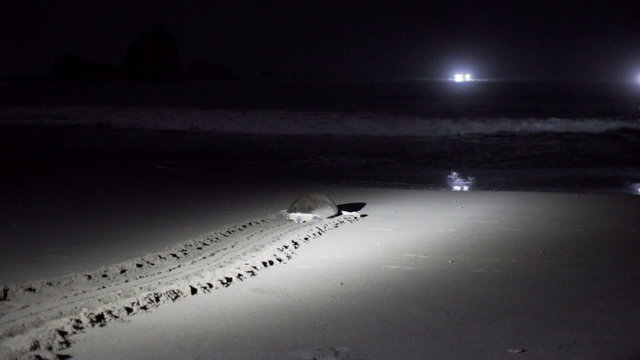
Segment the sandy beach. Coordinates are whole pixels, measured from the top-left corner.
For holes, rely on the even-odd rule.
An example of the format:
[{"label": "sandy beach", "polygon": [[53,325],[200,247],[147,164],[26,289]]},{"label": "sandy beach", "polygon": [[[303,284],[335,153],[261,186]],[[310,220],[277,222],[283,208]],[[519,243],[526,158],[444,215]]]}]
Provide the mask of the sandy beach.
[{"label": "sandy beach", "polygon": [[484,1],[80,1],[34,1],[0,4],[0,276],[0,360],[640,360],[640,23],[632,1]]},{"label": "sandy beach", "polygon": [[[29,353],[48,358],[71,356],[75,359],[479,359],[633,359],[640,356],[639,329],[638,216],[640,212],[640,196],[618,195],[475,191],[459,192],[339,186],[307,183],[226,181],[213,187],[201,175],[145,169],[156,179],[154,187],[166,188],[164,195],[139,196],[135,202],[110,201],[110,210],[101,213],[99,205],[82,209],[94,209],[94,218],[71,213],[56,223],[62,230],[47,233],[47,226],[20,222],[17,231],[46,238],[41,245],[15,242],[11,256],[4,254],[3,279],[10,289],[1,303],[2,355],[10,359]],[[311,191],[329,194],[338,204],[367,203],[359,212],[367,217],[342,216],[314,223],[296,224],[273,216],[302,193]],[[102,247],[82,247],[63,235],[74,229]],[[129,182],[126,187],[107,187],[103,195],[113,199],[135,190]],[[148,260],[184,250],[186,256],[150,264]],[[165,294],[156,301],[141,304],[140,299],[150,294]],[[197,242],[209,238],[213,252]],[[56,202],[48,199],[49,211],[54,211]],[[169,297],[171,289],[181,291],[180,296]],[[110,235],[121,240],[98,242]],[[130,221],[120,224],[123,213]],[[237,279],[238,268],[246,275]]]},{"label": "sandy beach", "polygon": [[269,270],[257,278],[209,295],[193,297],[137,317],[127,324],[118,324],[79,335],[70,353],[80,359],[170,358],[251,359],[499,359],[503,358],[554,359],[633,359],[640,354],[637,342],[638,327],[637,218],[640,209],[637,197],[528,193],[479,193],[457,194],[441,192],[353,189],[334,189],[346,201],[369,200],[364,212],[370,216],[305,244],[288,264]]}]

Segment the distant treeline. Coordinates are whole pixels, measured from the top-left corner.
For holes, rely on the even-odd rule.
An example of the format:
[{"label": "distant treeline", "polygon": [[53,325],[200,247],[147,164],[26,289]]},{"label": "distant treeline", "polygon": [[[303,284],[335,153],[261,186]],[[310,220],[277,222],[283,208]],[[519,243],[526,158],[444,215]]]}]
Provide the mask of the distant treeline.
[{"label": "distant treeline", "polygon": [[[204,59],[191,63],[185,68],[182,63],[178,52],[178,48],[174,39],[165,26],[158,24],[154,24],[151,28],[139,35],[137,39],[133,40],[128,47],[122,64],[113,64],[98,62],[92,62],[77,54],[67,54],[56,57],[50,76],[30,74],[20,75],[5,79],[12,83],[78,82],[135,81],[177,81],[193,79],[198,80],[235,80],[240,78],[235,72],[220,64],[213,64],[208,60]],[[257,76],[261,78],[272,78],[276,75],[267,71],[262,71]]]}]

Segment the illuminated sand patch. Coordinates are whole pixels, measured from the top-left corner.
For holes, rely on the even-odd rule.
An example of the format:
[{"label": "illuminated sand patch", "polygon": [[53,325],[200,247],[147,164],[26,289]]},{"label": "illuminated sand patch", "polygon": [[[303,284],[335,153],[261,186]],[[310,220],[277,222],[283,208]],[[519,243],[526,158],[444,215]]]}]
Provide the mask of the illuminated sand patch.
[{"label": "illuminated sand patch", "polygon": [[287,266],[275,267],[254,280],[205,296],[188,297],[182,302],[167,305],[124,324],[115,324],[74,336],[69,354],[78,360],[149,359],[207,359],[306,360],[326,354],[336,356],[331,350],[346,348],[350,359],[498,359],[521,356],[544,359],[629,359],[638,353],[637,336],[637,277],[637,222],[640,198],[633,196],[469,191],[461,192],[354,188],[343,188],[330,191],[342,200],[367,199],[367,219],[305,245]]},{"label": "illuminated sand patch", "polygon": [[359,217],[352,215],[343,215],[317,222],[299,223],[283,220],[282,216],[275,214],[268,217],[232,225],[176,245],[166,250],[90,272],[8,286],[4,287],[0,293],[0,359],[16,359],[28,354],[57,358],[56,353],[70,346],[69,337],[88,328],[102,327],[114,321],[120,321],[141,312],[147,312],[165,303],[223,288],[257,275],[261,271],[274,265],[287,262],[302,244],[344,224],[357,221]]}]

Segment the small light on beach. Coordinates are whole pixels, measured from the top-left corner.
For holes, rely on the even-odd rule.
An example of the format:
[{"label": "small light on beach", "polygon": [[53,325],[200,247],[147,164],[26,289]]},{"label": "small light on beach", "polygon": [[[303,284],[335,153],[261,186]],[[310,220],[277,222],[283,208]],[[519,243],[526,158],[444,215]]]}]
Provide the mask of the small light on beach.
[{"label": "small light on beach", "polygon": [[464,177],[454,171],[450,173],[447,177],[447,182],[449,186],[452,191],[469,191],[474,181],[474,177]]},{"label": "small light on beach", "polygon": [[635,183],[631,184],[631,187],[634,194],[640,195],[640,183]]}]

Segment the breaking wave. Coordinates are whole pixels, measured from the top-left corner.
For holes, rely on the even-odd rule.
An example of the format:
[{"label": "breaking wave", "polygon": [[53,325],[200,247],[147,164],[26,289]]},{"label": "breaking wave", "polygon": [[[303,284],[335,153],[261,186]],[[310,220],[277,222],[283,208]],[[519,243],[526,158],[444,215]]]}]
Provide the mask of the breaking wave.
[{"label": "breaking wave", "polygon": [[0,108],[0,124],[15,124],[53,126],[86,125],[97,125],[136,129],[210,131],[224,133],[290,135],[323,135],[406,136],[449,136],[473,134],[521,133],[588,133],[592,134],[625,129],[640,130],[640,119],[600,118],[471,118],[425,118],[413,115],[373,113],[311,112],[240,110],[207,110],[164,107],[140,108],[77,107],[51,107],[47,108]]}]

